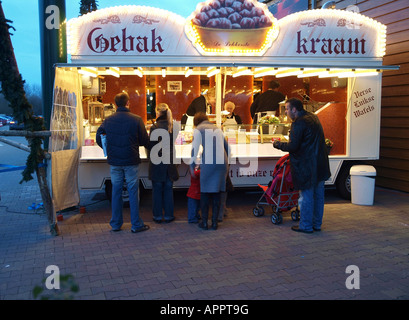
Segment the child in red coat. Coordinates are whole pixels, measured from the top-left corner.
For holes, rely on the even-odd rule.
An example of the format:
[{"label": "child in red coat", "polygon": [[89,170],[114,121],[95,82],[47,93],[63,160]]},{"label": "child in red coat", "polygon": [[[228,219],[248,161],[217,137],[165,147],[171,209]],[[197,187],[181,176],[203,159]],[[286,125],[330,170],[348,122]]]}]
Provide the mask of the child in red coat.
[{"label": "child in red coat", "polygon": [[198,223],[200,218],[199,210],[200,208],[200,170],[199,166],[196,166],[194,171],[194,175],[191,176],[191,186],[190,186],[187,194],[188,200],[188,222],[191,223]]}]

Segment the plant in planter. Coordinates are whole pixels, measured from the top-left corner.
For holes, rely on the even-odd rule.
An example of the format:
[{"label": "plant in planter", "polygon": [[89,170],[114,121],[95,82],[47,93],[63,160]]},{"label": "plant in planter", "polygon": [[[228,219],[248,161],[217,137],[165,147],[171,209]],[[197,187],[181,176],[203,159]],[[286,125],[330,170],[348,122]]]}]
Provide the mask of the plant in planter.
[{"label": "plant in planter", "polygon": [[277,126],[280,122],[279,118],[275,116],[271,115],[267,115],[262,117],[258,120],[258,126],[259,124],[262,129],[264,134],[274,134],[275,131]]},{"label": "plant in planter", "polygon": [[268,124],[279,124],[280,122],[279,118],[275,116],[267,115],[262,117],[261,117],[258,122],[259,125]]}]

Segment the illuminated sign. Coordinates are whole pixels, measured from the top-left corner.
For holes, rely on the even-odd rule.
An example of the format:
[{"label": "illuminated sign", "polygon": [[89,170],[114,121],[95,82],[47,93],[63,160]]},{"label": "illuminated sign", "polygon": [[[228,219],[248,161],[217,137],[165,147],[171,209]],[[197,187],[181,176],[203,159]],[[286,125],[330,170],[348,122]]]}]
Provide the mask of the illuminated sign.
[{"label": "illuminated sign", "polygon": [[222,1],[218,0],[212,0],[198,4],[196,9],[187,20],[186,27],[186,34],[193,44],[202,55],[222,55],[233,56],[237,55],[241,56],[245,55],[250,56],[259,55],[263,55],[272,44],[278,33],[278,28],[277,21],[264,5],[255,0],[245,0],[241,1],[227,0]]},{"label": "illuminated sign", "polygon": [[190,42],[186,39],[184,32],[185,18],[165,10],[144,6],[119,6],[110,8],[98,10],[77,18],[73,19],[68,22],[68,43],[69,53],[73,56],[114,56],[159,55],[187,55],[193,52]]},{"label": "illuminated sign", "polygon": [[119,61],[123,61],[123,57],[133,57],[154,56],[167,57],[238,56],[276,58],[303,58],[307,57],[330,58],[380,58],[384,56],[386,45],[386,26],[358,13],[343,10],[321,9],[298,12],[287,16],[277,21],[269,12],[264,5],[255,0],[212,0],[198,4],[196,9],[187,19],[165,10],[143,6],[121,6],[98,10],[68,21],[68,48],[73,60],[88,60],[103,56],[112,61],[117,57]]},{"label": "illuminated sign", "polygon": [[385,53],[386,39],[386,27],[372,19],[354,12],[342,10],[328,9],[318,9],[300,12],[287,16],[279,20],[280,33],[274,44],[274,46],[267,54],[272,56],[319,57],[383,57]]},{"label": "illuminated sign", "polygon": [[149,37],[145,35],[133,36],[128,34],[127,28],[123,28],[120,35],[111,35],[108,39],[104,34],[102,28],[98,27],[90,31],[87,38],[87,44],[89,49],[95,53],[104,53],[109,51],[113,53],[120,51],[126,53],[130,51],[134,51],[140,53],[144,52],[147,53],[149,52],[154,53],[158,52],[162,53],[164,52],[163,45],[163,41],[162,37],[156,35],[156,28],[151,29],[151,33]]}]

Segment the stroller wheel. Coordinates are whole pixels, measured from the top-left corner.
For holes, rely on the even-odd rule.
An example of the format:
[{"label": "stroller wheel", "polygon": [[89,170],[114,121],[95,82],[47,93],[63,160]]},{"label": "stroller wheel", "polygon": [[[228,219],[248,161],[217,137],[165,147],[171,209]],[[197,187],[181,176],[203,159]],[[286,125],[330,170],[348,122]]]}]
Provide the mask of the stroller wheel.
[{"label": "stroller wheel", "polygon": [[260,217],[264,215],[264,208],[262,207],[257,207],[253,208],[253,215],[257,217]]},{"label": "stroller wheel", "polygon": [[272,223],[277,225],[282,223],[283,219],[282,220],[282,215],[279,213],[274,213],[271,215],[271,219]]},{"label": "stroller wheel", "polygon": [[300,219],[300,214],[298,209],[295,210],[291,212],[291,217],[293,221],[299,221]]}]

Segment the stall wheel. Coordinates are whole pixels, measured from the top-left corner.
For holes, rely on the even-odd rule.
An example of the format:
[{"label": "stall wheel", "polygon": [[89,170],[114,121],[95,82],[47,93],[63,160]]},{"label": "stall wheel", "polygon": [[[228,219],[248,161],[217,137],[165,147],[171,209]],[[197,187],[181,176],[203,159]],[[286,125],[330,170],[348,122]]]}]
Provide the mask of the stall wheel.
[{"label": "stall wheel", "polygon": [[257,217],[260,217],[264,215],[264,208],[262,207],[257,207],[253,208],[253,215]]},{"label": "stall wheel", "polygon": [[282,223],[283,219],[282,215],[279,213],[274,213],[271,215],[271,219],[272,223],[277,225]]},{"label": "stall wheel", "polygon": [[291,217],[293,221],[299,221],[300,219],[300,211],[297,209],[291,212]]}]

